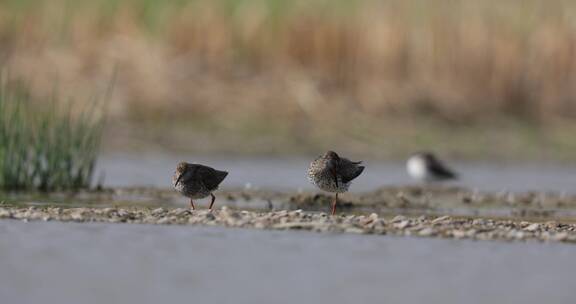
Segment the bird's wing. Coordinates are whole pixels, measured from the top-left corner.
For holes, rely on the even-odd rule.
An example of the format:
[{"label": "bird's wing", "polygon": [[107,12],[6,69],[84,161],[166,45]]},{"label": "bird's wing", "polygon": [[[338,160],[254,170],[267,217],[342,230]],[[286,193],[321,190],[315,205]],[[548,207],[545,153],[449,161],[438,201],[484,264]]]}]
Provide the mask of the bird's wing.
[{"label": "bird's wing", "polygon": [[196,178],[200,178],[207,189],[211,190],[217,188],[219,184],[223,181],[228,174],[228,172],[217,170],[213,168],[207,166],[201,165],[197,165],[195,173]]},{"label": "bird's wing", "polygon": [[439,160],[435,158],[433,158],[428,164],[429,170],[440,176],[444,177],[445,178],[457,178],[457,174],[450,169],[446,166]]},{"label": "bird's wing", "polygon": [[342,178],[342,182],[347,183],[358,177],[363,171],[365,167],[364,166],[360,166],[358,165],[362,163],[360,162],[354,162],[349,160],[345,158],[340,158],[339,167],[339,174],[340,174]]}]

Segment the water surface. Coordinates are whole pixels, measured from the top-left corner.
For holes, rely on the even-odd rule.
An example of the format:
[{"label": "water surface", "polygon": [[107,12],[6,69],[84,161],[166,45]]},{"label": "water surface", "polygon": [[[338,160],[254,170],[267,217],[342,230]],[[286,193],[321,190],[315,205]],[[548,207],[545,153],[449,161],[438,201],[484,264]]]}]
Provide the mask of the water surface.
[{"label": "water surface", "polygon": [[86,303],[370,303],[574,303],[575,246],[561,244],[517,243],[431,239],[422,238],[328,234],[282,231],[267,231],[205,227],[37,222],[25,223],[4,219],[0,224],[0,290],[3,303],[43,303],[47,304]]},{"label": "water surface", "polygon": [[[171,177],[177,163],[183,161],[202,163],[231,172],[221,187],[254,187],[264,189],[292,191],[314,189],[305,176],[310,159],[254,158],[174,156],[166,154],[144,155],[111,154],[102,157],[98,168],[98,172],[105,172],[105,185],[110,186],[143,186],[170,187]],[[494,191],[544,191],[561,192],[576,194],[576,166],[557,164],[512,164],[489,162],[476,162],[474,163],[456,163],[452,166],[461,176],[461,180],[453,184],[479,190]],[[405,185],[414,183],[407,174],[403,163],[366,161],[366,171],[356,179],[350,190],[354,192],[370,191],[384,185]]]}]

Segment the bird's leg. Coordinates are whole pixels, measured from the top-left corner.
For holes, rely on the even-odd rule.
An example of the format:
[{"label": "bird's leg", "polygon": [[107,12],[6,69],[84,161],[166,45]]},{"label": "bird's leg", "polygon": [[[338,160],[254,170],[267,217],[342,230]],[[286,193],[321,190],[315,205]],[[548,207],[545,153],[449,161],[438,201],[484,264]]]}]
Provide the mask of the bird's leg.
[{"label": "bird's leg", "polygon": [[336,211],[336,207],[338,200],[338,193],[336,193],[335,198],[333,201],[332,205],[331,214],[332,216],[335,215]]},{"label": "bird's leg", "polygon": [[212,210],[212,208],[214,204],[215,200],[215,196],[211,193],[210,192],[211,198],[211,202],[209,206],[209,210]]},{"label": "bird's leg", "polygon": [[194,199],[190,199],[190,205],[192,210],[195,210],[195,206],[193,200]]},{"label": "bird's leg", "polygon": [[[338,200],[338,193],[336,192],[334,201],[333,201],[332,205],[331,214],[332,216],[335,215],[337,202]],[[338,177],[334,168],[332,171],[332,173],[336,187],[337,190],[339,188]]]}]

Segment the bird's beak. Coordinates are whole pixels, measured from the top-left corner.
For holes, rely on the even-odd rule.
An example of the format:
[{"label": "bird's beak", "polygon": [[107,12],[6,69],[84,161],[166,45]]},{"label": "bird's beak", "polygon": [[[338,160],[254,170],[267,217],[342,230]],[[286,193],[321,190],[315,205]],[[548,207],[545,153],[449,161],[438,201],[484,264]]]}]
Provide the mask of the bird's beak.
[{"label": "bird's beak", "polygon": [[175,181],[175,186],[177,186],[181,179],[183,175],[183,173],[179,175],[176,182]]}]

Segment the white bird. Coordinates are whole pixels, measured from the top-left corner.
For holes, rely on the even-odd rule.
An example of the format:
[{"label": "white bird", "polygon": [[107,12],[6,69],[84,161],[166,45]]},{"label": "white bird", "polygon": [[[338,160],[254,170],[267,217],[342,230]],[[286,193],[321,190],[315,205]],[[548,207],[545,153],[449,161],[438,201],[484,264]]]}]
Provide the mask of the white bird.
[{"label": "white bird", "polygon": [[409,175],[413,178],[419,181],[428,183],[438,181],[454,180],[458,179],[458,175],[446,166],[430,152],[419,152],[410,157],[407,162],[407,170]]}]

